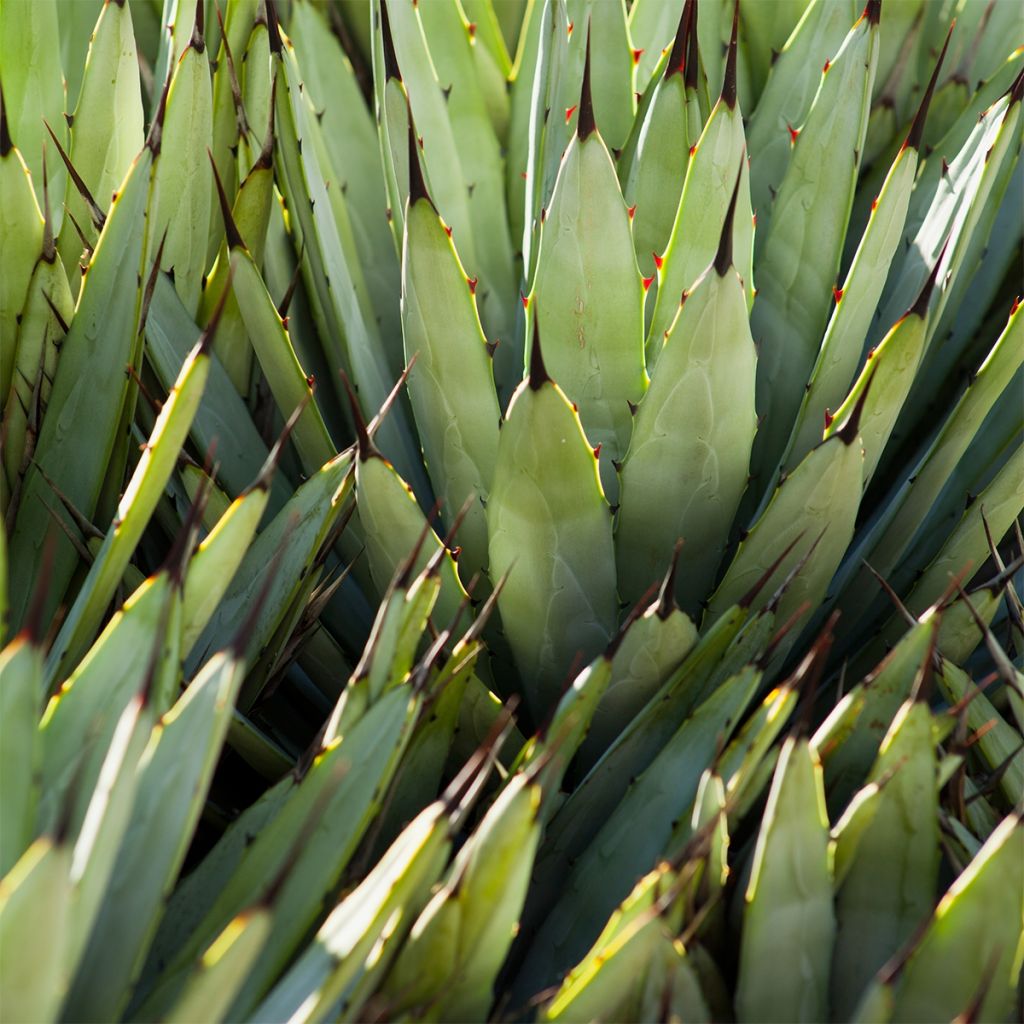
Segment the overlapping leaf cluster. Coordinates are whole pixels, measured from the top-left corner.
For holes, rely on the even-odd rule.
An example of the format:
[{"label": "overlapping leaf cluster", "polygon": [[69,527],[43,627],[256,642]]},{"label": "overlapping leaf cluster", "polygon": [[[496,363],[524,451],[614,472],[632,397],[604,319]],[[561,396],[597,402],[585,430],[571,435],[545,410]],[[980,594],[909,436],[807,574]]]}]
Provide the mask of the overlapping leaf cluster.
[{"label": "overlapping leaf cluster", "polygon": [[229,0],[0,0],[0,497],[0,1018],[7,1020],[1003,1020],[1021,1012],[1024,896],[1024,626],[1018,593],[1024,546],[1024,341],[1021,314],[1023,24],[1008,0],[764,0]]}]

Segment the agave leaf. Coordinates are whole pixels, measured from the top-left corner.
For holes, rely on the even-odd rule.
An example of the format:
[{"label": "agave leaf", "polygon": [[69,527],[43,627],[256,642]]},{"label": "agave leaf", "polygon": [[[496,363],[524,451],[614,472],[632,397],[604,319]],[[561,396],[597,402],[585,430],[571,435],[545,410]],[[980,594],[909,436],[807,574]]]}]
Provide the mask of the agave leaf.
[{"label": "agave leaf", "polygon": [[42,650],[37,640],[23,631],[0,654],[0,671],[4,680],[0,690],[0,878],[4,877],[28,848],[36,834],[35,825],[41,749],[37,729],[42,697]]},{"label": "agave leaf", "polygon": [[727,75],[727,87],[716,104],[691,155],[682,192],[667,248],[659,258],[658,290],[646,343],[647,362],[653,376],[664,345],[664,339],[676,317],[683,293],[692,290],[698,278],[712,262],[719,247],[723,225],[737,184],[737,168],[741,172],[733,222],[732,253],[749,304],[753,297],[752,251],[753,225],[749,194],[749,181],[742,118],[735,91],[735,59],[733,55]]},{"label": "agave leaf", "polygon": [[838,892],[836,908],[836,939],[833,956],[832,1001],[838,1013],[851,1016],[874,975],[911,936],[930,913],[938,880],[940,851],[939,838],[937,768],[933,719],[926,702],[914,700],[904,703],[889,728],[867,782],[880,786],[877,807],[859,840]]},{"label": "agave leaf", "polygon": [[[37,444],[35,462],[26,475],[18,516],[11,533],[11,614],[15,624],[22,620],[28,595],[26,589],[37,576],[43,536],[49,526],[44,504],[51,498],[49,479],[86,518],[93,514],[108,466],[127,390],[123,369],[128,362],[137,333],[140,303],[139,275],[142,269],[146,226],[144,213],[153,155],[147,146],[136,159],[111,207],[86,275],[63,356],[58,363],[50,399],[50,414],[45,418]],[[60,603],[77,562],[77,553],[63,544],[56,551],[47,604],[47,615]],[[91,428],[85,434],[76,428],[87,422]]]},{"label": "agave leaf", "polygon": [[966,1008],[978,992],[979,978],[991,978],[978,1011],[985,1019],[1000,1019],[1010,1013],[1020,967],[1020,924],[1024,886],[1024,830],[1018,814],[1011,814],[1002,821],[965,871],[956,880],[937,906],[928,929],[906,962],[895,990],[893,1018],[897,1020],[923,1018]]},{"label": "agave leaf", "polygon": [[756,353],[749,329],[743,283],[731,259],[733,205],[723,225],[719,254],[686,294],[659,358],[657,373],[635,416],[632,439],[620,471],[620,508],[615,532],[620,594],[633,602],[667,567],[669,553],[679,537],[683,542],[675,593],[684,609],[693,615],[712,585],[726,545],[729,529],[747,484],[750,454],[756,428],[754,405]]},{"label": "agave leaf", "polygon": [[765,418],[755,446],[755,464],[761,477],[760,490],[786,444],[825,329],[851,209],[864,140],[878,50],[877,4],[870,3],[824,72],[815,99],[795,140],[793,154],[775,199],[771,220],[757,266],[758,294],[750,323],[755,340],[761,346],[758,367],[758,410]]},{"label": "agave leaf", "polygon": [[721,736],[727,736],[756,692],[762,672],[750,665],[727,681],[687,719],[632,785],[574,865],[561,895],[531,943],[519,982],[537,991],[573,963],[585,952],[609,914],[664,849],[676,821],[696,797],[700,777]]},{"label": "agave leaf", "polygon": [[630,220],[609,154],[599,130],[595,130],[588,63],[585,74],[577,133],[568,144],[544,219],[530,308],[545,333],[545,364],[570,401],[577,406],[583,427],[592,445],[601,445],[604,489],[614,497],[613,463],[624,456],[631,431],[630,403],[638,404],[647,387],[643,348],[643,313],[644,293],[630,235]]},{"label": "agave leaf", "polygon": [[468,580],[487,565],[487,538],[484,508],[497,452],[500,414],[491,359],[480,321],[474,290],[478,284],[469,280],[454,245],[428,196],[410,196],[404,245],[402,319],[406,361],[412,364],[408,380],[409,392],[435,494],[441,499],[449,524],[468,499],[472,502],[457,536],[463,551],[464,578]]},{"label": "agave leaf", "polygon": [[[759,253],[773,214],[773,195],[777,194],[792,156],[793,146],[789,129],[801,126],[805,121],[820,83],[820,70],[838,51],[856,15],[856,4],[851,0],[812,0],[777,55],[769,73],[761,96],[749,120],[748,146],[751,157],[751,202],[759,218],[758,249]],[[888,24],[881,37],[883,47],[887,38]]]},{"label": "agave leaf", "polygon": [[168,401],[163,406],[147,445],[119,505],[116,517],[105,537],[103,543],[47,657],[46,674],[48,688],[66,677],[71,668],[79,662],[93,640],[100,623],[171,474],[203,394],[210,360],[208,349],[211,336],[205,335],[186,359]]},{"label": "agave leaf", "polygon": [[[67,149],[67,124],[64,119],[64,89],[59,41],[57,0],[5,0],[0,16],[0,66],[4,67],[0,79],[10,137],[21,152],[38,196],[41,200],[43,150],[47,138],[46,123],[50,125],[61,145]],[[50,183],[56,195],[63,195],[66,177],[62,168],[54,167]],[[61,225],[59,210],[56,225]]]},{"label": "agave leaf", "polygon": [[263,906],[243,911],[230,922],[210,945],[196,964],[183,984],[181,995],[161,1018],[168,1024],[190,1024],[198,1018],[218,1024],[226,1018],[231,1004],[273,927],[273,912]]},{"label": "agave leaf", "polygon": [[0,977],[3,985],[5,1015],[11,1014],[13,1019],[52,1021],[57,1019],[67,984],[65,953],[68,942],[68,921],[71,898],[70,864],[72,851],[66,841],[40,836],[0,881]]},{"label": "agave leaf", "polygon": [[19,150],[14,145],[9,133],[6,99],[0,95],[0,227],[0,256],[4,270],[0,283],[0,335],[4,340],[0,361],[0,394],[5,402],[11,387],[17,347],[13,342],[18,333],[18,316],[22,310],[38,255],[42,250],[44,231],[44,218],[36,199],[29,171]]},{"label": "agave leaf", "polygon": [[516,390],[502,429],[487,510],[490,570],[493,578],[510,575],[497,600],[503,627],[517,661],[531,712],[538,721],[553,703],[576,655],[590,659],[605,646],[615,628],[616,610],[611,513],[599,483],[598,460],[566,395],[547,375],[540,352],[540,337],[535,331],[529,378]]},{"label": "agave leaf", "polygon": [[313,3],[295,3],[289,26],[307,91],[319,112],[332,179],[344,194],[374,311],[380,320],[381,339],[387,350],[391,373],[396,376],[404,367],[398,301],[400,290],[399,264],[385,213],[389,203],[380,171],[380,154],[374,122],[364,102],[349,59],[325,23],[322,12]]},{"label": "agave leaf", "polygon": [[243,651],[233,648],[213,658],[161,719],[141,759],[135,801],[107,891],[69,995],[77,1014],[110,1019],[122,1012],[153,935],[165,899],[179,871],[200,814],[246,667]]},{"label": "agave leaf", "polygon": [[[70,125],[70,155],[72,163],[102,212],[107,213],[112,195],[120,186],[143,143],[144,120],[132,10],[129,5],[104,4],[95,23],[81,80],[81,89]],[[64,200],[68,214],[61,227],[58,248],[64,266],[68,269],[73,294],[78,295],[81,276],[76,272],[83,245],[75,225],[82,230],[89,244],[95,245],[98,235],[87,206],[74,182],[68,180]],[[86,4],[65,4],[65,8],[84,8]],[[65,63],[65,72],[73,67]],[[56,121],[49,124],[56,130]]]}]

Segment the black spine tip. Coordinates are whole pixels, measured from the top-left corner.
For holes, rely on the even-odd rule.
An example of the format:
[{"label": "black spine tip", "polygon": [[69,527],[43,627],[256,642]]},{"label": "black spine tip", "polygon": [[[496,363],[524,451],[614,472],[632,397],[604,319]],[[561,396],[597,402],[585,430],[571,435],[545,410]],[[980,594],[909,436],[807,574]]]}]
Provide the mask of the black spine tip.
[{"label": "black spine tip", "polygon": [[394,47],[387,9],[387,0],[380,0],[381,29],[382,35],[385,82],[395,79],[401,82],[402,78]]},{"label": "black spine tip", "polygon": [[162,139],[162,133],[165,117],[171,77],[171,72],[169,68],[161,93],[160,99],[145,144],[150,150],[154,159],[160,154]]},{"label": "black spine tip", "polygon": [[691,13],[688,31],[688,48],[686,58],[686,68],[684,74],[684,85],[686,89],[697,89],[699,82],[698,20],[698,0],[692,0],[690,8]]},{"label": "black spine tip", "polygon": [[733,230],[735,210],[742,177],[742,163],[738,174],[736,183],[724,221],[718,249],[714,261],[714,268],[719,277],[724,277],[733,264]]},{"label": "black spine tip", "polygon": [[943,46],[919,107],[903,146],[919,150],[921,145],[926,118],[955,24],[955,19],[950,26]]},{"label": "black spine tip", "polygon": [[868,0],[864,12],[864,16],[870,24],[876,25],[880,23],[882,4],[882,0]]},{"label": "black spine tip", "polygon": [[1024,69],[1022,69],[1013,82],[1007,92],[1009,99],[1009,104],[1012,105],[1020,102],[1024,96]]},{"label": "black spine tip", "polygon": [[13,148],[13,143],[10,134],[6,111],[6,105],[3,96],[2,88],[0,88],[0,157],[6,157]]},{"label": "black spine tip", "polygon": [[735,109],[737,101],[737,72],[738,38],[739,0],[735,0],[730,41],[728,47],[721,97],[721,101],[730,109]]},{"label": "black spine tip", "polygon": [[865,386],[848,418],[841,428],[836,432],[836,436],[847,446],[854,443],[860,432],[860,423],[865,405],[877,372],[878,363],[876,361],[866,382]]},{"label": "black spine tip", "polygon": [[232,215],[230,204],[217,168],[212,152],[208,149],[208,155],[213,172],[218,198],[225,227],[226,238],[229,250],[237,248],[247,249]]},{"label": "black spine tip", "polygon": [[190,45],[199,55],[205,51],[204,24],[204,0],[197,0],[195,11],[195,19],[191,38]]},{"label": "black spine tip", "polygon": [[682,9],[672,49],[663,75],[666,80],[675,74],[685,74],[688,67],[688,55],[690,26],[692,18],[692,7],[695,0],[686,0]]},{"label": "black spine tip", "polygon": [[530,388],[535,391],[539,390],[544,384],[550,381],[543,359],[539,329],[539,319],[535,314],[533,335],[530,353],[528,375],[528,383]]},{"label": "black spine tip", "polygon": [[419,152],[419,145],[412,114],[411,107],[409,107],[408,114],[409,127],[408,136],[409,162],[409,206],[412,207],[417,201],[424,199],[433,206],[424,177]]},{"label": "black spine tip", "polygon": [[340,371],[340,376],[350,404],[350,408],[356,435],[357,450],[360,461],[365,461],[377,453],[372,443],[358,400],[348,376],[344,371]]},{"label": "black spine tip", "polygon": [[588,36],[586,46],[586,53],[577,122],[577,134],[581,141],[587,138],[596,131],[596,127],[591,86],[591,42],[588,28]]},{"label": "black spine tip", "polygon": [[917,298],[907,312],[908,315],[913,314],[923,319],[927,316],[930,300],[938,279],[939,268],[943,263],[950,239],[948,237],[940,253]]},{"label": "black spine tip", "polygon": [[279,20],[274,0],[266,0],[265,6],[269,40],[269,47],[272,54],[280,55],[283,51],[283,47],[280,32]]}]

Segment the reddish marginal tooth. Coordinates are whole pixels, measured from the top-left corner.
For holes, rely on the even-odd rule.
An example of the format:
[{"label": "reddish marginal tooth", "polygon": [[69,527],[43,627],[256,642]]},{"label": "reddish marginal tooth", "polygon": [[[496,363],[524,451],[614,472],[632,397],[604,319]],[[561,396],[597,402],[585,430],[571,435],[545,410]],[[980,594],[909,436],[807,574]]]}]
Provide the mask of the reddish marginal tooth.
[{"label": "reddish marginal tooth", "polygon": [[599,458],[602,447],[602,443],[600,443],[594,447],[593,451],[595,458]]},{"label": "reddish marginal tooth", "polygon": [[627,212],[630,220],[632,220],[634,217],[636,209],[636,205],[635,203],[628,208]]},{"label": "reddish marginal tooth", "polygon": [[521,300],[524,310],[527,310],[529,307],[529,299],[526,295],[521,293]]},{"label": "reddish marginal tooth", "polygon": [[830,410],[827,407],[824,411],[824,425],[826,430],[830,427],[834,419],[834,417]]},{"label": "reddish marginal tooth", "polygon": [[654,280],[656,276],[652,275],[653,276],[642,278],[642,282],[643,286],[645,292],[648,291]]},{"label": "reddish marginal tooth", "polygon": [[462,546],[457,546],[450,549],[450,554],[453,560],[453,561],[457,561],[462,551]]},{"label": "reddish marginal tooth", "polygon": [[527,171],[522,171],[524,172],[520,172],[520,177],[524,180],[528,179],[527,178]]},{"label": "reddish marginal tooth", "polygon": [[574,412],[578,413],[578,404],[572,401],[571,405]]},{"label": "reddish marginal tooth", "polygon": [[468,33],[471,40],[475,38],[477,27],[476,23],[470,22],[467,26]]},{"label": "reddish marginal tooth", "polygon": [[307,374],[306,379],[307,385],[312,389],[315,385],[315,374]]},{"label": "reddish marginal tooth", "polygon": [[877,196],[872,200],[871,207],[872,212],[876,210],[878,205],[878,198]]},{"label": "reddish marginal tooth", "polygon": [[571,36],[574,26],[574,21],[569,21],[567,28],[567,36]]},{"label": "reddish marginal tooth", "polygon": [[478,284],[478,280],[477,276],[472,278],[467,278],[467,283],[471,294],[475,295],[476,289]]},{"label": "reddish marginal tooth", "polygon": [[689,148],[689,157],[693,157],[696,151],[696,143]]},{"label": "reddish marginal tooth", "polygon": [[755,228],[756,228],[757,224],[757,215],[756,210],[752,215],[752,223]]},{"label": "reddish marginal tooth", "polygon": [[652,252],[652,256],[656,267],[659,271],[662,268],[664,260],[662,256],[659,256],[656,252]]},{"label": "reddish marginal tooth", "polygon": [[1014,315],[1017,311],[1020,305],[1021,300],[1019,296],[1015,298],[1011,308],[1010,315]]},{"label": "reddish marginal tooth", "polygon": [[866,358],[867,360],[871,360],[874,357],[876,349],[873,346],[868,352]]},{"label": "reddish marginal tooth", "polygon": [[448,237],[451,238],[452,236],[452,229],[449,225],[444,225],[444,229]]},{"label": "reddish marginal tooth", "polygon": [[823,67],[823,74],[827,74],[830,68],[831,64],[830,60],[826,60],[826,61]]},{"label": "reddish marginal tooth", "polygon": [[837,304],[842,300],[844,294],[844,290],[837,287],[833,286],[832,292],[835,300]]},{"label": "reddish marginal tooth", "polygon": [[565,119],[567,125],[571,119],[577,108],[577,104],[567,108],[565,114]]},{"label": "reddish marginal tooth", "polygon": [[787,124],[787,129],[790,135],[791,143],[795,144],[799,134],[799,130]]},{"label": "reddish marginal tooth", "polygon": [[645,50],[643,48],[639,49],[632,49],[633,64],[638,64]]}]

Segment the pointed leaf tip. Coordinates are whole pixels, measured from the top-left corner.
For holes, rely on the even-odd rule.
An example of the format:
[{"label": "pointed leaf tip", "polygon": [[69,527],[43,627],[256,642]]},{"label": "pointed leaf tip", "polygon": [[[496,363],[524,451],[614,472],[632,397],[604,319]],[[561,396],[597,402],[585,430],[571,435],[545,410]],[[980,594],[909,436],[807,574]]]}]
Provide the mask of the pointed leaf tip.
[{"label": "pointed leaf tip", "polygon": [[878,362],[876,361],[872,369],[865,386],[847,420],[834,436],[838,437],[843,443],[848,446],[854,443],[860,432],[860,422],[867,399],[878,371]]},{"label": "pointed leaf tip", "polygon": [[530,388],[535,391],[539,390],[543,384],[551,380],[546,370],[543,358],[539,330],[539,318],[535,316],[533,335],[530,354],[528,374],[528,383]]},{"label": "pointed leaf tip", "polygon": [[13,147],[13,143],[10,134],[6,111],[6,104],[4,100],[2,88],[0,86],[0,157],[6,157]]},{"label": "pointed leaf tip", "polygon": [[689,89],[697,89],[699,82],[699,66],[700,68],[698,45],[698,0],[692,0],[688,34],[688,46],[686,58],[686,66],[684,74],[684,88]]},{"label": "pointed leaf tip", "polygon": [[204,0],[197,0],[195,11],[195,18],[192,35],[190,41],[190,45],[197,53],[201,54],[205,51],[204,24]]},{"label": "pointed leaf tip", "polygon": [[265,8],[266,10],[270,52],[273,54],[281,54],[283,51],[283,46],[280,34],[280,28],[278,16],[276,8],[275,0],[266,0]]},{"label": "pointed leaf tip", "polygon": [[212,153],[208,148],[207,152],[213,172],[221,212],[225,227],[225,234],[229,250],[236,248],[247,249],[234,220],[229,202]]},{"label": "pointed leaf tip", "polygon": [[1020,102],[1024,96],[1024,67],[1014,80],[1007,92],[1009,99],[1009,106]]},{"label": "pointed leaf tip", "polygon": [[365,461],[377,453],[369,436],[366,423],[361,410],[358,399],[355,393],[348,375],[342,370],[340,376],[350,404],[350,408],[355,429],[358,455],[361,461]]},{"label": "pointed leaf tip", "polygon": [[395,79],[401,82],[402,78],[395,51],[387,9],[387,0],[380,0],[381,25],[385,82]]},{"label": "pointed leaf tip", "polygon": [[686,0],[683,6],[669,59],[665,68],[664,76],[666,80],[675,74],[681,74],[685,77],[689,69],[689,50],[694,0]]},{"label": "pointed leaf tip", "polygon": [[591,42],[588,28],[585,61],[577,123],[577,134],[581,141],[587,138],[596,131],[591,85]]},{"label": "pointed leaf tip", "polygon": [[733,263],[733,229],[735,210],[742,177],[742,161],[734,189],[724,221],[718,249],[713,265],[719,277],[724,277]]},{"label": "pointed leaf tip", "polygon": [[663,621],[668,619],[676,606],[675,596],[680,556],[684,543],[682,538],[678,538],[675,544],[670,564],[661,586],[658,596],[657,615]]},{"label": "pointed leaf tip", "polygon": [[162,132],[166,113],[167,103],[171,79],[171,74],[169,70],[164,82],[157,108],[145,144],[150,150],[154,158],[160,154],[162,141]]},{"label": "pointed leaf tip", "polygon": [[727,54],[721,97],[721,101],[730,109],[735,109],[737,101],[737,62],[738,38],[739,0],[735,0],[731,33]]},{"label": "pointed leaf tip", "polygon": [[908,315],[913,314],[923,319],[927,316],[930,300],[938,278],[939,269],[943,262],[950,240],[951,235],[946,241],[916,300],[907,311]]},{"label": "pointed leaf tip", "polygon": [[409,107],[408,114],[409,126],[408,139],[409,161],[409,206],[412,207],[419,199],[425,199],[433,207],[433,203],[426,186],[419,155],[419,146],[412,114],[411,107]]},{"label": "pointed leaf tip", "polygon": [[921,145],[925,123],[930,105],[953,31],[956,23],[955,18],[951,23],[943,46],[919,107],[903,146],[918,150]]}]

